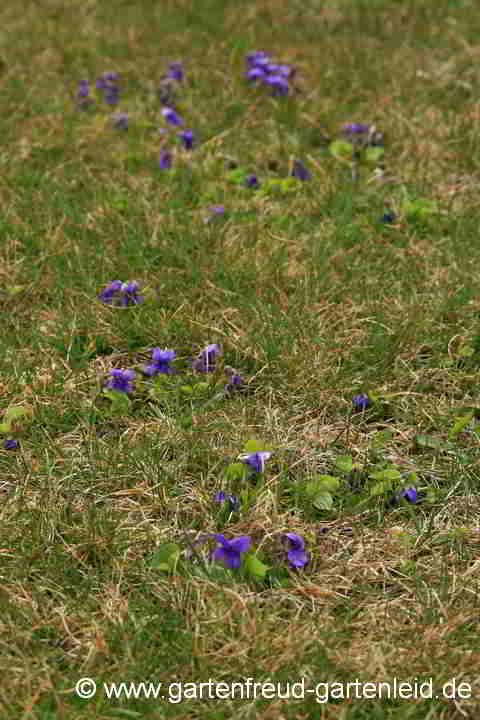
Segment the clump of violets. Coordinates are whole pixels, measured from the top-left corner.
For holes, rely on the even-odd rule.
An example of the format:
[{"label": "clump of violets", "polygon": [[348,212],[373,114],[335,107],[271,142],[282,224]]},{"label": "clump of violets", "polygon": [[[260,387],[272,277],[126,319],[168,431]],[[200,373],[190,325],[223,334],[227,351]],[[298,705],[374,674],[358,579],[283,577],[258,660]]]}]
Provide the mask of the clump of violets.
[{"label": "clump of violets", "polygon": [[269,451],[257,451],[259,452],[252,453],[243,458],[242,457],[242,461],[250,467],[254,472],[259,473],[264,472],[265,466],[265,462],[271,457],[273,453]]},{"label": "clump of violets", "polygon": [[226,502],[228,503],[231,511],[235,512],[239,510],[241,503],[240,499],[236,496],[231,494],[227,494],[223,491],[220,491],[215,494],[215,502],[222,503],[222,504]]},{"label": "clump of violets", "polygon": [[85,109],[90,106],[93,102],[93,98],[91,95],[91,89],[90,84],[88,80],[85,79],[80,81],[76,94],[76,99],[79,106],[83,109]]},{"label": "clump of violets", "polygon": [[247,68],[246,71],[246,78],[251,82],[255,82],[259,81],[270,88],[274,96],[282,95],[283,96],[288,94],[290,89],[289,83],[289,79],[293,78],[295,70],[287,64],[279,64],[272,62],[268,54],[263,51],[256,51],[247,54],[246,59]]},{"label": "clump of violets", "polygon": [[183,143],[186,150],[192,150],[195,140],[194,134],[193,134],[192,130],[186,130],[181,133],[180,132],[180,137]]},{"label": "clump of violets", "polygon": [[260,185],[257,176],[254,174],[249,174],[246,179],[244,184],[248,187],[254,188],[258,188]]},{"label": "clump of violets", "polygon": [[103,302],[117,306],[124,307],[140,304],[144,302],[144,296],[138,294],[139,287],[136,281],[123,282],[119,280],[114,280],[100,293],[99,297]]},{"label": "clump of violets", "polygon": [[174,373],[174,369],[171,367],[171,363],[176,356],[176,352],[173,350],[154,348],[152,352],[152,363],[143,368],[143,373],[151,377],[161,373],[164,374],[170,374]]},{"label": "clump of violets", "polygon": [[395,496],[389,500],[388,505],[393,506],[399,504],[400,500],[404,499],[408,502],[415,504],[418,502],[418,494],[416,488],[410,487],[402,490],[394,495]]},{"label": "clump of violets", "polygon": [[110,373],[111,378],[107,385],[108,389],[125,393],[129,393],[133,392],[133,387],[132,383],[135,378],[135,372],[129,369],[125,370],[119,369],[112,369]]},{"label": "clump of violets", "polygon": [[216,365],[216,360],[218,356],[223,354],[221,346],[215,343],[207,346],[192,363],[192,368],[198,372],[214,372]]},{"label": "clump of violets", "polygon": [[120,129],[127,130],[129,122],[127,113],[119,113],[112,118],[113,124],[115,128]]},{"label": "clump of violets", "polygon": [[241,565],[242,559],[241,555],[250,549],[252,541],[249,536],[242,536],[229,541],[223,534],[216,534],[212,536],[217,541],[217,546],[213,553],[212,558],[214,561],[222,563],[228,568],[233,569],[238,569]]},{"label": "clump of violets", "polygon": [[383,215],[380,221],[386,224],[390,224],[394,222],[396,218],[395,214],[391,211],[386,211]]},{"label": "clump of violets", "polygon": [[172,161],[173,157],[171,152],[166,150],[160,151],[159,161],[159,165],[160,169],[164,170],[171,169],[172,165]]},{"label": "clump of violets", "polygon": [[368,395],[364,393],[361,393],[354,396],[352,401],[355,411],[361,411],[365,410],[371,406],[371,401]]},{"label": "clump of violets", "polygon": [[294,162],[293,167],[291,171],[291,176],[296,178],[302,181],[307,181],[311,179],[311,174],[307,168],[303,164],[301,161],[296,159]]},{"label": "clump of violets", "polygon": [[294,533],[286,533],[283,539],[287,542],[288,548],[288,558],[290,566],[294,568],[302,568],[309,562],[309,556],[305,549],[305,543],[304,538]]},{"label": "clump of violets", "polygon": [[18,440],[11,438],[10,439],[6,439],[4,442],[4,449],[7,450],[17,450],[20,446],[20,444]]},{"label": "clump of violets", "polygon": [[110,105],[116,105],[118,102],[119,96],[118,77],[116,72],[104,72],[96,81],[96,89],[103,92],[105,101]]},{"label": "clump of violets", "polygon": [[175,110],[171,107],[166,107],[162,109],[162,114],[165,120],[172,125],[179,126],[184,124],[183,120]]}]

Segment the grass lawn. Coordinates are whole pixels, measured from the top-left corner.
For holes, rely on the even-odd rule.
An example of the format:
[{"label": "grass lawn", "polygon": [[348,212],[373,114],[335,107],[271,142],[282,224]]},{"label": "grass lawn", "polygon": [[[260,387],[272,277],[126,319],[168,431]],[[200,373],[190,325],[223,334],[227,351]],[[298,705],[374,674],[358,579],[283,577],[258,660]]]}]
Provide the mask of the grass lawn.
[{"label": "grass lawn", "polygon": [[139,718],[301,720],[448,720],[479,717],[480,703],[478,632],[480,613],[480,397],[479,11],[474,0],[264,0],[244,3],[231,0],[4,1],[0,9],[0,293],[1,301],[0,386],[0,716],[20,720]]}]

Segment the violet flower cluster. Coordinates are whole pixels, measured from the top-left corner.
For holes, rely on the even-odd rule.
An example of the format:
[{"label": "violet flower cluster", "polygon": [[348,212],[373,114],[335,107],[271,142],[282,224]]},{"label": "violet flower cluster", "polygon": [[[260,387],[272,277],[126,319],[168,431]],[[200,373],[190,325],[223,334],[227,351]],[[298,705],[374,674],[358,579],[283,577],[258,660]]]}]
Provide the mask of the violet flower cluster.
[{"label": "violet flower cluster", "polygon": [[247,70],[245,74],[247,79],[252,82],[260,82],[271,89],[272,95],[277,96],[284,96],[288,94],[290,90],[289,80],[293,78],[295,70],[287,64],[278,64],[272,61],[268,54],[263,51],[256,51],[247,54],[246,59]]}]

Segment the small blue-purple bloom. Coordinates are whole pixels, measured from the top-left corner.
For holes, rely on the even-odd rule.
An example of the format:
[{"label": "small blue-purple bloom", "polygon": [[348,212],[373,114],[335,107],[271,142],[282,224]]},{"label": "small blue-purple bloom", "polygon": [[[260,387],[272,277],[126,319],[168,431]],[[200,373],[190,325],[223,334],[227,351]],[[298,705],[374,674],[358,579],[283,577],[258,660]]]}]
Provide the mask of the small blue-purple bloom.
[{"label": "small blue-purple bloom", "polygon": [[301,161],[295,159],[291,174],[291,175],[302,181],[307,181],[311,179],[311,174],[307,168],[303,165]]},{"label": "small blue-purple bloom", "polygon": [[115,127],[119,129],[122,129],[127,130],[128,128],[128,114],[126,113],[118,113],[118,114],[114,116],[112,120]]},{"label": "small blue-purple bloom", "polygon": [[264,82],[271,87],[273,96],[287,95],[289,91],[289,85],[287,80],[284,75],[276,74],[278,75],[270,75],[266,77]]},{"label": "small blue-purple bloom", "polygon": [[200,353],[198,358],[192,362],[192,367],[199,372],[213,372],[215,369],[215,364],[217,355],[222,355],[222,348],[217,344],[210,344]]},{"label": "small blue-purple bloom", "polygon": [[247,65],[252,66],[256,66],[265,65],[269,63],[269,55],[263,51],[253,51],[255,52],[248,53],[246,57]]},{"label": "small blue-purple bloom", "polygon": [[392,223],[395,221],[396,217],[394,213],[390,211],[391,212],[385,212],[381,219],[381,222],[388,224]]},{"label": "small blue-purple bloom", "polygon": [[230,378],[229,382],[226,384],[225,389],[228,392],[233,392],[237,390],[245,389],[245,382],[243,377],[234,373]]},{"label": "small blue-purple bloom", "polygon": [[159,348],[154,348],[152,352],[152,363],[144,368],[143,372],[147,375],[154,376],[160,373],[167,374],[172,374],[174,371],[170,364],[176,356],[176,352],[168,349],[163,350]]},{"label": "small blue-purple bloom", "polygon": [[243,462],[256,472],[259,473],[263,472],[265,468],[265,461],[271,457],[273,453],[269,451],[258,451],[258,452],[250,454],[245,458],[244,457]]},{"label": "small blue-purple bloom", "polygon": [[366,124],[358,123],[347,123],[342,127],[343,132],[347,135],[360,135],[369,132],[370,126]]},{"label": "small blue-purple bloom", "polygon": [[184,75],[183,64],[180,62],[174,62],[169,65],[169,71],[167,77],[175,80],[179,82],[183,80]]},{"label": "small blue-purple bloom", "polygon": [[169,169],[172,167],[172,153],[168,151],[165,150],[160,152],[159,163],[159,165],[162,170]]},{"label": "small blue-purple bloom", "polygon": [[266,74],[264,69],[260,67],[252,67],[251,69],[247,71],[246,76],[248,80],[253,81],[260,80],[264,80]]},{"label": "small blue-purple bloom", "polygon": [[249,187],[258,188],[259,184],[257,176],[254,174],[249,174],[245,181],[246,186]]},{"label": "small blue-purple bloom", "polygon": [[418,501],[418,494],[416,488],[410,487],[396,493],[387,503],[388,506],[394,506],[399,504],[400,500],[404,499],[412,504],[416,504]]},{"label": "small blue-purple bloom", "polygon": [[129,393],[133,391],[132,381],[135,377],[135,372],[131,370],[114,369],[110,371],[111,379],[107,385],[108,389],[115,390],[122,392]]},{"label": "small blue-purple bloom", "polygon": [[138,294],[138,283],[135,281],[131,281],[122,283],[120,290],[121,296],[121,305],[126,306],[140,304],[144,302],[144,297]]},{"label": "small blue-purple bloom", "polygon": [[364,393],[361,393],[355,396],[354,396],[352,401],[355,409],[358,410],[364,410],[370,407],[371,403],[370,399],[368,395]]},{"label": "small blue-purple bloom", "polygon": [[234,511],[238,511],[240,507],[241,502],[239,498],[234,495],[227,494],[223,491],[218,491],[215,496],[215,501],[221,503],[228,502],[231,510]]},{"label": "small blue-purple bloom", "polygon": [[186,130],[179,134],[184,144],[184,146],[186,150],[190,150],[193,148],[194,140],[194,136],[192,131],[190,130]]},{"label": "small blue-purple bloom", "polygon": [[215,537],[217,543],[217,547],[213,553],[213,559],[218,562],[222,562],[227,567],[233,569],[238,569],[241,565],[241,555],[249,550],[252,542],[251,538],[248,536],[242,536],[228,541],[223,534],[216,534],[212,537]]},{"label": "small blue-purple bloom", "polygon": [[110,283],[102,292],[99,296],[99,299],[103,300],[106,303],[112,303],[115,298],[119,296],[122,285],[122,281],[116,280]]},{"label": "small blue-purple bloom", "polygon": [[10,439],[6,439],[4,442],[4,449],[7,450],[15,450],[19,448],[20,444],[18,440],[11,438]]},{"label": "small blue-purple bloom", "polygon": [[94,101],[90,94],[90,84],[88,80],[81,80],[77,89],[76,98],[80,107],[85,108]]},{"label": "small blue-purple bloom", "polygon": [[167,122],[171,124],[176,126],[183,125],[183,120],[173,108],[169,107],[162,108],[162,114]]},{"label": "small blue-purple bloom", "polygon": [[308,554],[305,550],[305,542],[302,537],[294,533],[286,533],[285,536],[289,544],[288,558],[290,565],[295,568],[303,568],[308,563],[309,559]]}]

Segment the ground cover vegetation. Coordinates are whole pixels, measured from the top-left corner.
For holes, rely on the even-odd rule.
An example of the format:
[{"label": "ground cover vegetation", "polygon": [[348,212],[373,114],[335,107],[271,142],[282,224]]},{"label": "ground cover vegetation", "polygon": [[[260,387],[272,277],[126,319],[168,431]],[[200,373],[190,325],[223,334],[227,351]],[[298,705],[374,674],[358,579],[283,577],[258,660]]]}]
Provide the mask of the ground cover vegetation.
[{"label": "ground cover vegetation", "polygon": [[[0,9],[0,81],[1,91],[0,256],[2,323],[0,354],[0,657],[2,718],[236,718],[409,719],[476,717],[480,705],[478,633],[480,520],[479,471],[480,264],[478,178],[480,17],[473,1],[346,0],[121,2],[7,2]],[[318,683],[385,682],[433,683],[434,697],[342,697],[341,692],[315,691]],[[249,678],[281,689],[261,697],[201,697],[168,695],[168,683],[240,683]],[[108,693],[103,683],[164,683],[162,695]],[[300,680],[308,690],[303,698],[280,696]],[[464,691],[445,698],[439,690],[453,679]]]}]

